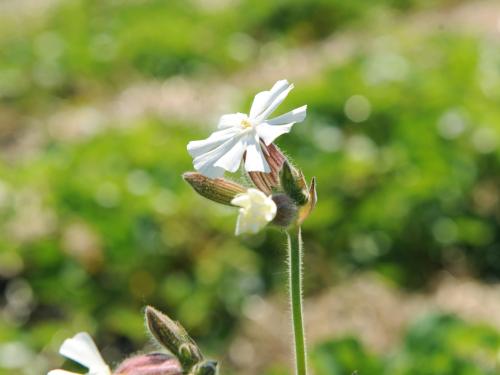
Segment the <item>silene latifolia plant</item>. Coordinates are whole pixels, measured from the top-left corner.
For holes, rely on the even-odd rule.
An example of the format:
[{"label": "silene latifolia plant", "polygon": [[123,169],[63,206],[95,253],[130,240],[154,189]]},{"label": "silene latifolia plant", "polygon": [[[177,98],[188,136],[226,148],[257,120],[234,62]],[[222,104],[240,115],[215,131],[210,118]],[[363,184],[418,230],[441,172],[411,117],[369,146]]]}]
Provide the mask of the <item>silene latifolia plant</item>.
[{"label": "silene latifolia plant", "polygon": [[[302,254],[301,225],[311,212],[317,201],[316,186],[314,177],[308,187],[301,170],[294,166],[290,162],[273,142],[281,135],[290,132],[293,125],[305,119],[307,106],[305,105],[277,117],[269,118],[294,87],[285,80],[280,80],[268,91],[262,91],[255,96],[248,114],[242,113],[226,114],[219,119],[218,128],[207,139],[189,142],[187,149],[193,159],[194,168],[198,172],[188,172],[183,175],[184,179],[202,196],[215,202],[239,208],[239,214],[236,224],[236,235],[243,233],[255,233],[269,225],[275,226],[284,230],[288,239],[288,249],[289,285],[295,355],[296,375],[305,375],[307,370],[302,304]],[[225,172],[237,172],[242,164],[244,167],[247,184],[242,184],[224,177]]]},{"label": "silene latifolia plant", "polygon": [[[182,176],[199,194],[215,202],[239,208],[239,214],[236,225],[236,235],[243,233],[255,233],[269,225],[284,229],[288,238],[290,301],[291,305],[297,375],[306,375],[306,356],[302,308],[302,246],[300,226],[311,212],[317,201],[315,179],[308,188],[302,171],[293,166],[273,142],[279,136],[289,132],[295,123],[303,121],[306,116],[306,105],[277,117],[268,119],[293,88],[286,80],[280,80],[268,91],[259,92],[255,97],[249,114],[238,113],[223,115],[219,121],[218,130],[204,140],[190,142],[186,148],[194,159],[194,166],[197,172],[187,172]],[[145,310],[146,327],[162,349],[168,351],[133,355],[117,366],[114,371],[106,364],[89,334],[81,332],[63,342],[58,353],[87,368],[87,375],[218,375],[218,362],[205,358],[197,345],[180,324],[148,305]],[[223,177],[225,172],[235,172],[244,164],[247,184],[242,184]],[[49,371],[48,375],[74,375],[78,373],[60,369]]]}]

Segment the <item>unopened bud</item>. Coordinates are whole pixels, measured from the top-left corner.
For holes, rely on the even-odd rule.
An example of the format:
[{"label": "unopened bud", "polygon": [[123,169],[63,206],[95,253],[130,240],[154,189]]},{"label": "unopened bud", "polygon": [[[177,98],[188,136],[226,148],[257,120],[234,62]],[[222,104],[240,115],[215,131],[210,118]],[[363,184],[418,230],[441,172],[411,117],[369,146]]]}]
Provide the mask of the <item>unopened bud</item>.
[{"label": "unopened bud", "polygon": [[296,222],[297,216],[298,208],[296,204],[288,195],[281,193],[277,194],[273,194],[272,198],[275,203],[277,208],[276,215],[273,220],[272,224],[285,228],[289,227],[292,224]]},{"label": "unopened bud", "polygon": [[183,179],[192,186],[194,190],[202,196],[215,202],[227,205],[231,205],[231,200],[237,195],[246,191],[246,188],[235,182],[222,178],[211,179],[196,172],[187,172],[183,174]]},{"label": "unopened bud", "polygon": [[194,366],[189,374],[190,375],[216,375],[218,372],[218,364],[216,361],[210,360],[205,360]]},{"label": "unopened bud", "polygon": [[149,353],[151,354],[139,355],[127,359],[121,363],[113,373],[115,375],[183,375],[183,370],[178,360],[174,357],[170,355],[162,353]]},{"label": "unopened bud", "polygon": [[150,332],[156,339],[156,340],[178,358],[181,364],[182,368],[186,371],[190,370],[193,365],[203,360],[203,356],[200,350],[193,340],[179,323],[172,320],[166,315],[162,313],[150,306],[147,306],[145,312],[146,322]]},{"label": "unopened bud", "polygon": [[187,342],[180,345],[178,349],[178,357],[181,362],[188,365],[191,365],[201,360],[203,357],[200,350],[194,342]]},{"label": "unopened bud", "polygon": [[258,189],[269,195],[275,190],[279,189],[280,185],[280,172],[286,159],[282,152],[272,143],[266,146],[262,141],[260,145],[266,160],[271,169],[270,173],[256,172],[248,172],[249,177]]},{"label": "unopened bud", "polygon": [[285,161],[282,169],[280,174],[281,184],[284,191],[300,206],[304,205],[309,199],[309,195],[306,182],[302,172],[298,170],[294,167],[289,164],[288,161]]}]

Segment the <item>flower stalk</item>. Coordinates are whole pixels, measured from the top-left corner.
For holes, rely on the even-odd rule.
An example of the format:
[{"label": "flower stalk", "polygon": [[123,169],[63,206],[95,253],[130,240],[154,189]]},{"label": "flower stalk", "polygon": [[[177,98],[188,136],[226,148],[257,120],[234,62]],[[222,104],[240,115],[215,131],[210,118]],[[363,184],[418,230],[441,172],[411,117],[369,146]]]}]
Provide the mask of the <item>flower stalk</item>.
[{"label": "flower stalk", "polygon": [[288,240],[288,253],[289,259],[288,263],[289,269],[289,278],[290,304],[292,312],[292,321],[294,340],[294,347],[296,375],[306,375],[307,371],[306,350],[306,346],[303,319],[302,286],[302,245],[301,230],[299,226],[295,226],[286,232]]}]

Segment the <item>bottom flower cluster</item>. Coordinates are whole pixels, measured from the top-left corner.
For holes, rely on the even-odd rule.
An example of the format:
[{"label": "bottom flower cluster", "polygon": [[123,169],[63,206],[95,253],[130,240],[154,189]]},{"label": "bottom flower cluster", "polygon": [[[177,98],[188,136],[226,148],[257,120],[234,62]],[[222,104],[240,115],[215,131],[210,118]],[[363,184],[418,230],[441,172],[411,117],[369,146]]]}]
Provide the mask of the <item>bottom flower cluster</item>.
[{"label": "bottom flower cluster", "polygon": [[[218,362],[211,360],[206,360],[193,340],[179,323],[173,321],[164,314],[149,306],[146,309],[146,323],[151,333],[158,343],[171,353],[152,353],[135,355],[123,361],[113,372],[103,359],[90,335],[85,332],[81,332],[63,342],[59,352],[63,356],[80,364],[88,369],[87,375],[181,375],[185,374],[192,375],[216,375],[218,371]],[[60,369],[49,371],[47,375],[78,375],[78,373]]]}]

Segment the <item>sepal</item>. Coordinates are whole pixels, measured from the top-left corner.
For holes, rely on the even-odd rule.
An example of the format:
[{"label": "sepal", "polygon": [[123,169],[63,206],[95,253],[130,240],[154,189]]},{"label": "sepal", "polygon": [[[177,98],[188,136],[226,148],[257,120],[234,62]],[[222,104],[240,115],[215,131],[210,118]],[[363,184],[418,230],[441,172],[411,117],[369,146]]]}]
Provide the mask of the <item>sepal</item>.
[{"label": "sepal", "polygon": [[275,203],[277,208],[275,217],[271,223],[278,226],[283,228],[287,228],[296,221],[298,212],[298,208],[294,201],[287,195],[283,193],[273,194],[272,198]]},{"label": "sepal", "polygon": [[300,207],[298,214],[298,219],[297,221],[298,225],[301,225],[305,219],[309,216],[315,207],[317,203],[316,177],[313,177],[310,184],[308,196],[308,200],[304,205]]},{"label": "sepal", "polygon": [[248,174],[253,183],[259,190],[263,191],[266,195],[270,195],[275,190],[279,190],[280,186],[280,172],[284,163],[286,158],[276,145],[272,143],[266,146],[262,141],[260,145],[264,153],[264,156],[271,170],[270,173],[258,172],[248,172]]},{"label": "sepal", "polygon": [[309,194],[306,182],[302,172],[294,167],[287,161],[285,161],[282,168],[280,175],[281,185],[284,191],[294,200],[297,205],[301,206],[307,203],[309,198]]}]

